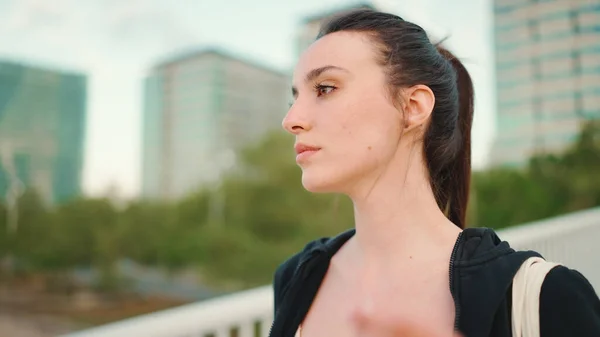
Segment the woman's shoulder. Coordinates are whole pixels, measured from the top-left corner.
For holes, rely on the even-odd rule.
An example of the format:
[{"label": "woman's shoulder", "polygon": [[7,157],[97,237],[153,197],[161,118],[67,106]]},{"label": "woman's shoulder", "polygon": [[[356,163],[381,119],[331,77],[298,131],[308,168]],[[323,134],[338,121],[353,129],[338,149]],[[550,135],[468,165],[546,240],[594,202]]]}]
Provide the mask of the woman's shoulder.
[{"label": "woman's shoulder", "polygon": [[308,242],[301,250],[289,257],[277,267],[274,278],[275,282],[280,281],[291,278],[292,275],[299,265],[310,257],[316,251],[320,249],[330,238],[324,237],[319,239]]},{"label": "woman's shoulder", "polygon": [[542,285],[540,296],[540,327],[542,336],[600,336],[600,300],[597,293],[591,284],[579,271],[563,266],[557,266],[548,273]]},{"label": "woman's shoulder", "polygon": [[586,277],[582,275],[579,271],[562,265],[558,265],[550,271],[543,282],[542,291],[542,296],[545,295],[561,296],[570,295],[566,298],[572,298],[572,296],[577,296],[593,294],[596,298],[597,296],[593,287]]}]

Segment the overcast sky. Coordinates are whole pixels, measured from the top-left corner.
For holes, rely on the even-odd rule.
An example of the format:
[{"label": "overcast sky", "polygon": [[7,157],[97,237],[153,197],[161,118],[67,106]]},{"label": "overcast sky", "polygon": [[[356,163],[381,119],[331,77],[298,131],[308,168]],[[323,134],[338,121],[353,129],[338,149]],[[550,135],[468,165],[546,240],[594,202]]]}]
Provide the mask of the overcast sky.
[{"label": "overcast sky", "polygon": [[[294,56],[294,36],[302,17],[356,2],[349,0],[312,0],[292,1],[270,0],[177,0],[4,0],[0,0],[0,58],[18,60],[31,64],[84,72],[88,74],[88,109],[84,174],[84,189],[87,194],[96,195],[103,194],[111,184],[117,186],[124,196],[136,195],[140,187],[141,120],[142,80],[147,69],[158,60],[187,48],[202,46],[219,46],[235,54],[281,69],[292,69]],[[384,9],[416,22],[436,36],[450,35],[448,45],[459,57],[463,58],[475,81],[477,99],[473,141],[474,166],[480,167],[485,163],[494,132],[494,115],[491,0],[425,0],[415,1],[381,0],[376,2]]]}]

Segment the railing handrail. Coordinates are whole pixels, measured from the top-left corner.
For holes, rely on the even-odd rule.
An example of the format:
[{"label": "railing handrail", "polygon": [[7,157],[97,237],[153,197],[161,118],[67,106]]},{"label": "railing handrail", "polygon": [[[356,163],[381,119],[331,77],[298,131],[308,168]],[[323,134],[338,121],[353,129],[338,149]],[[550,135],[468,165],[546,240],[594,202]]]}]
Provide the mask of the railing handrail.
[{"label": "railing handrail", "polygon": [[498,231],[501,240],[506,241],[513,247],[519,247],[528,242],[542,241],[549,238],[559,236],[563,234],[575,232],[591,227],[600,225],[598,219],[600,219],[600,207],[579,211],[546,219],[539,220],[526,223],[516,226],[505,228]]},{"label": "railing handrail", "polygon": [[[174,308],[127,319],[93,328],[65,335],[69,337],[122,336],[137,336],[137,327],[144,326],[144,330],[149,331],[154,335],[163,336],[167,333],[177,336],[185,331],[195,330],[200,331],[210,331],[212,327],[223,325],[229,322],[230,317],[246,317],[257,320],[264,319],[265,315],[269,315],[273,305],[273,296],[272,287],[269,285],[221,296],[197,303],[188,304]],[[224,312],[228,312],[228,316],[223,316]],[[145,337],[152,337],[146,333]]]}]

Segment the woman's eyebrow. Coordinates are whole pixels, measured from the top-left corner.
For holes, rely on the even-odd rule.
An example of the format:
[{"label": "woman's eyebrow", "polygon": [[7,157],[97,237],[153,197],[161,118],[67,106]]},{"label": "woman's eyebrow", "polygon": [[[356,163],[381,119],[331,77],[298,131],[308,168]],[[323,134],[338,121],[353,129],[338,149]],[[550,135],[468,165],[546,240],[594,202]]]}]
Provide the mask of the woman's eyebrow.
[{"label": "woman's eyebrow", "polygon": [[[336,70],[339,71],[348,72],[350,71],[346,69],[338,66],[332,65],[326,65],[321,67],[315,68],[309,71],[305,76],[304,82],[310,82],[322,74],[328,71]],[[292,94],[296,99],[298,92],[297,87],[293,86],[292,89]]]}]

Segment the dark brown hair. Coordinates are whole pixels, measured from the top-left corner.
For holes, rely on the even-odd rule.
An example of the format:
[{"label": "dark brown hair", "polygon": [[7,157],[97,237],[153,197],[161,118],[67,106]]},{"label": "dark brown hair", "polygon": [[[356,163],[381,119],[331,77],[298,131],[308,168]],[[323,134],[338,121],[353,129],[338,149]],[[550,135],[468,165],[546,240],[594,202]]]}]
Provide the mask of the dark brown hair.
[{"label": "dark brown hair", "polygon": [[433,44],[424,30],[419,26],[404,20],[398,16],[369,9],[359,9],[334,16],[322,26],[317,39],[329,34],[342,31],[365,33],[369,35],[379,50],[381,63],[388,72],[388,81],[393,92],[397,93],[399,89],[421,84],[429,87],[435,95],[435,105],[423,139],[423,150],[432,188],[438,205],[448,218],[460,228],[465,227],[471,172],[471,130],[473,115],[473,85],[469,74],[461,62],[451,53],[438,44]]}]

